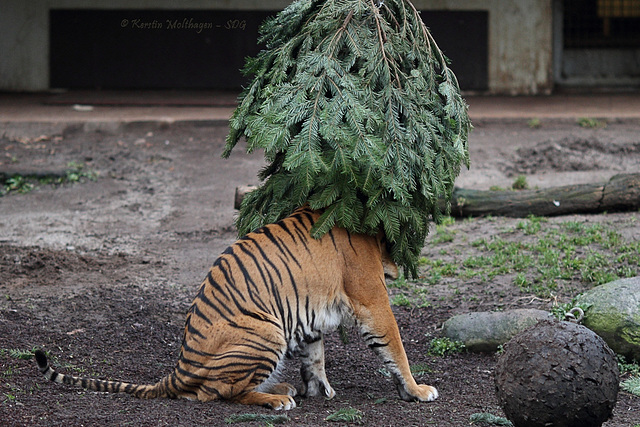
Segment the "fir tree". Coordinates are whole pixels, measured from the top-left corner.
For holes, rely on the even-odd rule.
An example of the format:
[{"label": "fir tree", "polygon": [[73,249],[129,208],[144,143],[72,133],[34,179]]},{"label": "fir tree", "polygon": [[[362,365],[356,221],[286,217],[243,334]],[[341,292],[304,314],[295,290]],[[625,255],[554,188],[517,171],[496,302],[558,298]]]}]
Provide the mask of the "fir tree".
[{"label": "fir tree", "polygon": [[374,234],[382,228],[390,244],[392,258],[410,275],[415,276],[418,257],[429,229],[429,220],[440,220],[439,199],[450,200],[455,180],[462,164],[468,165],[467,137],[471,127],[466,104],[460,94],[457,80],[414,6],[407,0],[298,0],[262,25],[260,41],[267,47],[255,57],[248,59],[244,72],[254,78],[240,96],[239,105],[232,115],[227,143],[223,156],[227,157],[240,138],[246,136],[248,153],[262,147],[268,165],[258,174],[263,184],[244,198],[237,221],[239,233],[244,234],[262,225],[279,220],[306,203],[324,212],[312,231],[313,237],[320,237],[334,226],[346,227],[351,232]]}]

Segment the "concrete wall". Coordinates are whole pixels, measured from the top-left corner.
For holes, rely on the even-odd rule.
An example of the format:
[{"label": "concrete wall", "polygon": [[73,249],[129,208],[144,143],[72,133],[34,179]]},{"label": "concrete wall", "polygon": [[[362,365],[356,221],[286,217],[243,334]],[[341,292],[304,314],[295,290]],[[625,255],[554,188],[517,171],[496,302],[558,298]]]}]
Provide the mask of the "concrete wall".
[{"label": "concrete wall", "polygon": [[640,49],[593,49],[564,49],[561,67],[561,74],[558,79],[559,82],[568,86],[588,87],[597,84],[613,87],[618,86],[640,86]]},{"label": "concrete wall", "polygon": [[[552,0],[413,0],[414,6],[424,10],[487,10],[489,14],[489,92],[504,94],[530,94],[549,93],[553,86],[553,74],[552,49],[553,39]],[[452,67],[455,73],[455,63]]]},{"label": "concrete wall", "polygon": [[[552,0],[413,0],[417,9],[432,10],[487,10],[489,14],[489,92],[507,94],[533,94],[550,92],[552,85]],[[49,73],[48,20],[49,8],[80,8],[129,9],[133,8],[176,9],[230,9],[239,10],[262,9],[281,9],[290,4],[288,0],[108,0],[1,0],[0,5],[0,90],[19,91],[40,91],[49,89]]]},{"label": "concrete wall", "polygon": [[0,90],[43,90],[48,88],[48,11],[45,7],[43,1],[30,1],[9,0],[0,2]]}]

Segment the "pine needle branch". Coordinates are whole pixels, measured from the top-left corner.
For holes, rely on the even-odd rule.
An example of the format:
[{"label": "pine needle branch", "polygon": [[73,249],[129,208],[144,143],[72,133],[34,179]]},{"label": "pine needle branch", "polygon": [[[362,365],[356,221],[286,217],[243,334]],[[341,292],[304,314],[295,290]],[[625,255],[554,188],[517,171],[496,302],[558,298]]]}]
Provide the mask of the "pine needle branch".
[{"label": "pine needle branch", "polygon": [[437,200],[451,196],[454,181],[462,164],[468,165],[467,137],[471,128],[466,105],[460,94],[457,80],[413,5],[407,0],[387,0],[379,6],[372,0],[296,0],[282,12],[262,25],[260,39],[267,48],[248,61],[244,71],[254,79],[243,93],[230,121],[230,129],[223,156],[227,156],[242,137],[247,139],[247,151],[263,148],[268,165],[258,174],[264,183],[244,199],[237,222],[240,235],[266,223],[279,220],[304,203],[325,211],[312,234],[318,238],[333,226],[345,227],[352,232],[374,234],[383,229],[391,246],[392,257],[410,275],[415,275],[418,257],[428,231],[428,221],[441,218]]}]

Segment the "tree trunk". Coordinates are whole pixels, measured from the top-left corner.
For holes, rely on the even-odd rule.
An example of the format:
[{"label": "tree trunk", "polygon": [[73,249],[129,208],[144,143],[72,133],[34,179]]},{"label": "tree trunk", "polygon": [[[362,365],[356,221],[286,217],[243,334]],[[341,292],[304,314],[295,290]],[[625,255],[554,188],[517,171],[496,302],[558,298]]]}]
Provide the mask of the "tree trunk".
[{"label": "tree trunk", "polygon": [[[493,215],[497,216],[524,217],[529,215],[544,216],[631,210],[640,208],[640,173],[616,175],[606,182],[555,187],[531,190],[509,191],[474,190],[459,188],[454,189],[451,205],[451,215],[458,217],[480,216]],[[250,186],[237,187],[234,206],[237,210],[245,194],[255,188]]]}]

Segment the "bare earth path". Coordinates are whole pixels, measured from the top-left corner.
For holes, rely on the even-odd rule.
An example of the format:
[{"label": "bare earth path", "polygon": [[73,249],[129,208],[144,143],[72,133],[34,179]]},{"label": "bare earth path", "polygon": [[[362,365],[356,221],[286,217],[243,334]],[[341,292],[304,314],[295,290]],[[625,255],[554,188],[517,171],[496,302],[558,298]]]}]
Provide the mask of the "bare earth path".
[{"label": "bare earth path", "polygon": [[[235,239],[232,204],[235,186],[256,183],[254,178],[262,163],[261,153],[246,155],[237,150],[228,161],[220,159],[226,127],[190,123],[161,126],[152,124],[121,126],[109,131],[64,130],[43,138],[0,138],[0,172],[63,171],[74,161],[99,174],[98,180],[59,186],[39,185],[29,193],[0,196],[0,419],[3,425],[163,425],[224,425],[226,416],[247,413],[272,413],[265,409],[227,404],[164,400],[142,401],[129,396],[88,392],[45,382],[32,361],[19,359],[10,349],[44,348],[54,356],[54,364],[65,372],[138,382],[154,382],[171,370],[177,358],[185,313],[202,278],[219,253]],[[327,345],[327,373],[338,396],[329,402],[319,398],[300,400],[298,408],[288,413],[288,425],[332,425],[324,419],[339,408],[352,406],[364,412],[364,425],[407,426],[413,425],[468,426],[471,413],[486,412],[502,415],[494,394],[493,371],[497,358],[495,354],[461,354],[442,358],[428,355],[426,346],[449,316],[467,311],[533,307],[549,309],[554,301],[530,295],[499,276],[490,286],[454,279],[428,290],[424,308],[394,307],[411,364],[425,364],[429,371],[418,380],[438,387],[441,396],[435,403],[421,404],[400,401],[391,380],[380,371],[380,364],[352,330],[348,345],[332,334]],[[460,187],[486,189],[493,185],[509,187],[518,173],[526,173],[530,186],[548,186],[605,180],[614,174],[640,171],[640,123],[636,121],[613,122],[601,129],[582,128],[574,122],[543,121],[540,128],[530,128],[526,122],[477,122],[471,137],[472,169],[463,173],[458,182]],[[467,243],[514,226],[518,220],[503,218],[458,221],[454,226],[457,238],[450,243],[461,257],[474,249]],[[604,222],[618,228],[626,240],[640,240],[640,213],[635,212],[571,217],[571,221]],[[605,427],[628,427],[640,422],[640,399],[621,392],[614,416]],[[556,301],[565,302],[586,286],[577,281],[556,294]],[[294,359],[284,374],[289,382],[298,383],[298,366]],[[428,243],[423,254],[432,259],[440,257],[441,247]]]}]

